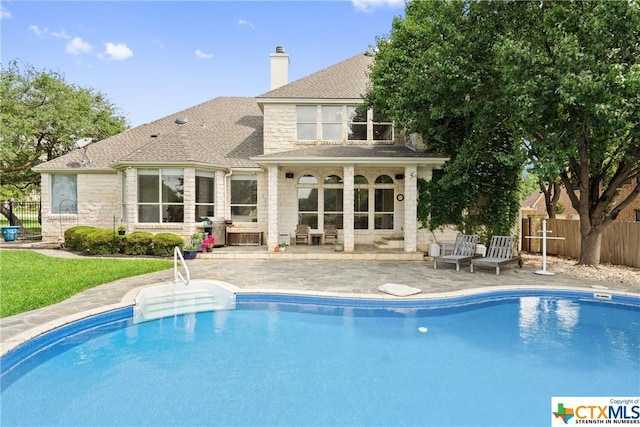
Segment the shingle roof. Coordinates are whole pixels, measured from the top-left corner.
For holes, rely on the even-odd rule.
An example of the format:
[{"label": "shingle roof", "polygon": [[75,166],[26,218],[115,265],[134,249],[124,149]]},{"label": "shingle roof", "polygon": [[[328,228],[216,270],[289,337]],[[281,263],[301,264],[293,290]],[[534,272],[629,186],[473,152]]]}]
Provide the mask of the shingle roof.
[{"label": "shingle roof", "polygon": [[373,61],[373,57],[364,53],[359,54],[334,65],[266,93],[258,97],[259,101],[274,98],[298,98],[321,99],[358,99],[365,94],[369,83],[368,70]]},{"label": "shingle roof", "polygon": [[[123,163],[157,163],[196,161],[205,162],[227,167],[257,167],[249,158],[263,153],[262,123],[263,119],[262,113],[254,98],[228,97],[220,97],[165,117],[150,123],[136,127],[88,146],[87,157],[91,162],[81,166],[84,157],[82,148],[38,166],[37,171],[65,169],[71,167],[80,167],[84,170],[93,169],[107,169],[116,162]],[[188,118],[187,124],[176,124],[176,118]]]}]

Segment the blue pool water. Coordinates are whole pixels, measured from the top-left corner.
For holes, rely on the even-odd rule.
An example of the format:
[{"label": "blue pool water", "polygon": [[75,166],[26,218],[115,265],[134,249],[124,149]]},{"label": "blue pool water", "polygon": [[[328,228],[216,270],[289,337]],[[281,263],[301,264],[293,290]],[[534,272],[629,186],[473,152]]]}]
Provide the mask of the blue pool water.
[{"label": "blue pool water", "polygon": [[239,302],[235,310],[184,315],[133,325],[130,310],[111,316],[115,319],[86,330],[65,332],[65,337],[25,360],[3,359],[0,425],[222,425],[226,426],[307,425],[452,425],[550,425],[551,396],[637,396],[640,389],[640,307],[549,296],[527,296],[438,307],[420,308],[399,305],[373,308],[343,303],[337,305],[281,303],[278,297],[253,297]]}]

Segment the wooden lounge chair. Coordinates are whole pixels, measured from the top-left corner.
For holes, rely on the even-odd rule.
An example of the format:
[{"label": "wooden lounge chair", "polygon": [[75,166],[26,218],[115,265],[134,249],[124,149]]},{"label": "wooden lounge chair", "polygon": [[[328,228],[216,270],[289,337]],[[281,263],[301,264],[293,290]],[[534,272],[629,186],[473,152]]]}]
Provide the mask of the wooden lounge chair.
[{"label": "wooden lounge chair", "polygon": [[326,226],[325,224],[324,240],[326,244],[328,239],[330,239],[332,244],[333,243],[337,242],[338,237],[338,233],[337,228],[335,224],[327,224]]},{"label": "wooden lounge chair", "polygon": [[508,264],[517,262],[520,267],[522,267],[522,261],[520,256],[514,256],[514,248],[516,241],[516,236],[493,236],[487,252],[487,256],[482,258],[475,258],[471,260],[470,270],[473,274],[474,265],[494,267],[496,268],[496,275],[499,275],[501,266]]},{"label": "wooden lounge chair", "polygon": [[296,232],[295,238],[296,244],[301,243],[305,243],[309,244],[310,242],[310,237],[309,232],[310,230],[310,226],[305,224],[298,224],[296,230],[295,234]]},{"label": "wooden lounge chair", "polygon": [[456,271],[459,271],[460,265],[462,263],[469,263],[475,254],[477,239],[477,235],[467,235],[459,234],[456,238],[452,252],[450,255],[446,255],[434,258],[434,269],[437,269],[437,262],[452,263],[456,264]]}]

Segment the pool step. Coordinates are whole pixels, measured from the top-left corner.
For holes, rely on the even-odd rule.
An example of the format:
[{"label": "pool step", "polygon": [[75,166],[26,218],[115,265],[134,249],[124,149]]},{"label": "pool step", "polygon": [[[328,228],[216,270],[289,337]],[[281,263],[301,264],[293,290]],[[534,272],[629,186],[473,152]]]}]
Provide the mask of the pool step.
[{"label": "pool step", "polygon": [[160,318],[205,311],[220,310],[226,310],[235,308],[235,295],[239,288],[228,283],[214,280],[192,280],[188,285],[180,284],[164,284],[147,287],[142,289],[135,298],[133,321],[137,323]]}]

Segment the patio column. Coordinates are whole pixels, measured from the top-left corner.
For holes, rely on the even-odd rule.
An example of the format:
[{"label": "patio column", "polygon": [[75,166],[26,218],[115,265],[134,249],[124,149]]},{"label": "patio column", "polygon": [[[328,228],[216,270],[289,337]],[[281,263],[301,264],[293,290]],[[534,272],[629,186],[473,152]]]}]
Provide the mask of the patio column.
[{"label": "patio column", "polygon": [[405,167],[405,183],[404,193],[405,197],[403,202],[404,204],[404,222],[403,226],[404,234],[404,248],[405,252],[415,252],[417,249],[417,199],[418,195],[417,188],[417,168],[415,165]]},{"label": "patio column", "polygon": [[278,165],[269,165],[267,172],[267,234],[267,250],[272,249],[278,245],[279,222],[278,203]]},{"label": "patio column", "polygon": [[343,229],[344,251],[347,252],[353,252],[355,247],[354,224],[354,165],[344,166],[344,175],[343,182],[344,186],[343,191]]}]

